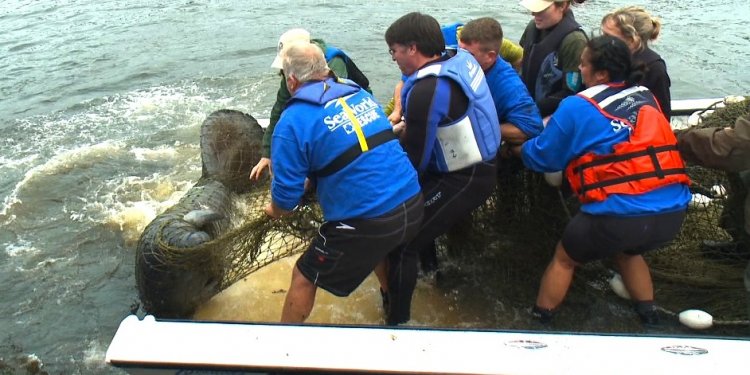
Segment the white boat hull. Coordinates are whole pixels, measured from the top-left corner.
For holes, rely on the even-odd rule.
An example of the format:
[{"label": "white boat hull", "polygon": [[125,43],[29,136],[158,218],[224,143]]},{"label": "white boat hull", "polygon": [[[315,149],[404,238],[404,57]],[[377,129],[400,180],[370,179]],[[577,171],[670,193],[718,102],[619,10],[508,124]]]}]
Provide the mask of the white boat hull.
[{"label": "white boat hull", "polygon": [[134,315],[123,320],[106,354],[106,362],[133,374],[162,374],[235,372],[256,373],[293,371],[322,373],[457,374],[679,374],[735,373],[746,366],[745,354],[750,352],[750,341],[726,339],[706,338],[523,332],[480,330],[455,330],[420,328],[401,328],[205,322],[158,321],[149,315],[141,321]]}]

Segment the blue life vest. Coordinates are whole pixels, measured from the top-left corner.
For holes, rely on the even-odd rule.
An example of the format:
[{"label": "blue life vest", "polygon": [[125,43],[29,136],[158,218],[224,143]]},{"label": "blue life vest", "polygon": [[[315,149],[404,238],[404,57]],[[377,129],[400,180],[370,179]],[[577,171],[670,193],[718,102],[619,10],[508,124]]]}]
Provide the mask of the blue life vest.
[{"label": "blue life vest", "polygon": [[420,171],[429,170],[445,173],[459,170],[483,161],[493,160],[500,145],[500,134],[499,121],[493,100],[480,65],[469,52],[460,48],[455,56],[447,60],[430,64],[411,75],[407,79],[402,90],[402,108],[408,113],[407,103],[411,90],[420,79],[430,76],[447,78],[457,83],[469,100],[468,108],[464,116],[450,123],[440,125],[439,121],[447,116],[450,99],[449,83],[444,80],[438,80],[438,85],[446,85],[444,89],[437,91],[438,95],[433,98],[430,117],[436,118],[437,124],[428,124],[427,132],[429,140],[435,138],[432,143],[425,144]]},{"label": "blue life vest", "polygon": [[463,27],[463,23],[458,22],[440,27],[445,41],[445,48],[447,49],[458,50],[458,35]]}]

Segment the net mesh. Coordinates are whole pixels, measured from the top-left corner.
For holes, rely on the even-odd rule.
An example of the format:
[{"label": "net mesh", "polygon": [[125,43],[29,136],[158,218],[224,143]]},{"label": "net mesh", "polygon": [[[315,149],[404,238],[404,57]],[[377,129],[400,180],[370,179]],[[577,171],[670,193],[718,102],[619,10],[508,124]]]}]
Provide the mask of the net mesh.
[{"label": "net mesh", "polygon": [[270,201],[268,181],[257,185],[253,192],[235,198],[233,215],[242,216],[238,225],[212,240],[191,248],[169,246],[166,242],[159,242],[161,261],[174,269],[193,270],[197,267],[202,267],[206,272],[221,276],[218,290],[224,289],[267,264],[301,251],[309,244],[322,220],[322,215],[317,205],[313,203],[302,205],[291,215],[274,221],[262,211]]},{"label": "net mesh", "polygon": [[[488,273],[492,273],[492,293],[506,304],[528,307],[536,296],[538,283],[568,220],[579,208],[575,199],[548,185],[541,174],[529,171],[517,160],[509,160],[499,169],[497,188],[486,204],[476,210],[471,217],[438,240],[439,256],[455,264],[477,264]],[[654,279],[657,303],[667,310],[676,311],[695,308],[710,312],[718,322],[746,319],[747,299],[742,280],[742,273],[747,261],[747,254],[729,254],[708,249],[704,245],[705,240],[720,241],[732,240],[725,227],[733,220],[730,211],[742,200],[733,200],[743,186],[726,173],[691,165],[688,169],[693,183],[692,190],[701,194],[702,198],[693,200],[688,210],[686,221],[674,242],[660,250],[646,253]],[[291,215],[279,220],[271,220],[262,212],[269,199],[269,184],[266,180],[249,193],[238,197],[236,215],[244,215],[240,224],[213,240],[191,249],[162,247],[165,263],[188,269],[198,267],[215,267],[214,272],[222,275],[219,289],[223,289],[273,261],[302,251],[313,237],[322,220],[320,209],[311,197]],[[607,287],[601,287],[611,275],[610,264],[605,260],[584,266],[576,273],[574,286],[584,284],[584,293],[593,294],[602,299],[618,299]],[[702,122],[702,127],[731,125],[737,116],[749,113],[750,104],[744,102],[717,111]],[[480,273],[472,276],[479,280],[486,276]]]}]

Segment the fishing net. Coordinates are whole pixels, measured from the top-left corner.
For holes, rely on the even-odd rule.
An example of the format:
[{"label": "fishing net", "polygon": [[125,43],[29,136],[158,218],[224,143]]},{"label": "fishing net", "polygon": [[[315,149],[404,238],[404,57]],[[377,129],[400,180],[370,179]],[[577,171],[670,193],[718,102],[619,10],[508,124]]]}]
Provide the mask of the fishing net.
[{"label": "fishing net", "polygon": [[322,222],[322,214],[318,205],[311,201],[299,205],[292,215],[276,220],[272,219],[265,214],[263,210],[270,201],[269,187],[267,182],[259,187],[264,193],[246,197],[243,201],[247,208],[248,220],[241,225],[206,245],[207,248],[224,248],[226,269],[221,284],[222,289],[241,279],[268,264],[280,259],[304,250],[317,232],[318,227]]},{"label": "fishing net", "polygon": [[199,270],[205,273],[218,276],[218,290],[222,290],[268,264],[304,249],[312,238],[322,220],[322,216],[317,205],[309,204],[300,207],[293,215],[274,220],[267,216],[263,210],[270,201],[269,185],[267,180],[259,185],[251,192],[240,196],[234,195],[231,209],[224,213],[233,219],[229,221],[237,223],[233,228],[215,229],[210,232],[221,233],[212,240],[190,247],[170,245],[169,233],[162,228],[162,237],[158,242],[160,262],[171,270],[184,272]]},{"label": "fishing net", "polygon": [[[486,300],[501,301],[504,306],[529,307],[535,299],[540,278],[568,221],[578,210],[577,200],[568,192],[549,186],[542,175],[527,170],[518,159],[502,160],[498,173],[498,183],[493,195],[465,221],[437,241],[445,283],[476,285],[473,289]],[[735,174],[689,165],[688,170],[693,183],[691,188],[696,198],[690,205],[682,230],[672,244],[646,255],[653,274],[657,303],[667,311],[677,312],[692,308],[704,310],[712,314],[717,322],[731,323],[747,319],[747,295],[741,278],[749,255],[705,246],[707,241],[732,241],[731,226],[742,226],[742,201],[747,193]],[[269,201],[269,182],[265,180],[253,187],[252,191],[235,197],[231,215],[241,218],[234,227],[226,228],[212,240],[188,250],[162,246],[166,264],[186,270],[204,268],[221,277],[216,290],[221,290],[270,263],[305,249],[322,221],[322,215],[314,198],[309,197],[290,215],[278,220],[271,220],[262,211]],[[578,270],[566,304],[590,304],[592,300],[621,301],[609,288],[608,281],[613,273],[613,265],[605,261],[585,265]],[[740,115],[750,113],[748,101],[715,111],[702,122],[701,127],[728,126]]]},{"label": "fishing net", "polygon": [[[527,170],[517,160],[504,160],[498,174],[498,186],[486,205],[475,211],[471,221],[440,240],[443,257],[455,259],[457,263],[473,263],[476,286],[492,283],[484,292],[494,294],[507,303],[529,306],[535,299],[540,278],[569,219],[578,209],[578,202],[564,191],[549,186],[541,175]],[[687,165],[692,182],[691,191],[694,195],[680,233],[672,243],[661,249],[646,254],[653,278],[657,304],[666,312],[676,313],[688,309],[701,309],[713,315],[715,324],[736,325],[747,324],[748,300],[742,277],[750,255],[743,247],[709,245],[732,242],[747,234],[741,229],[744,222],[743,207],[747,191],[736,173],[728,173],[695,165]],[[606,260],[579,267],[566,304],[587,303],[594,299],[615,301],[619,299],[610,289],[608,282],[614,272],[614,264]],[[750,113],[750,102],[744,101],[715,111],[703,120],[699,127],[724,127],[732,125],[738,116]]]},{"label": "fishing net", "polygon": [[136,282],[144,311],[159,317],[182,318],[189,317],[199,305],[230,285],[267,264],[301,250],[313,236],[322,217],[314,204],[303,205],[291,216],[278,220],[271,220],[262,210],[270,202],[268,178],[254,183],[247,178],[261,156],[261,142],[263,130],[255,119],[244,113],[232,110],[219,110],[209,115],[201,127],[201,143],[202,175],[198,182],[174,205],[156,217],[142,232],[136,251]]},{"label": "fishing net", "polygon": [[[700,309],[711,313],[719,323],[747,320],[748,296],[743,283],[743,271],[750,257],[747,247],[747,235],[742,228],[744,224],[744,201],[748,191],[737,173],[729,173],[689,164],[688,168],[692,183],[693,200],[689,207],[687,217],[680,233],[673,243],[660,251],[649,254],[648,259],[652,271],[658,302],[667,309],[678,311],[690,308]],[[698,128],[727,127],[733,125],[738,117],[750,114],[750,101],[745,100],[716,110],[704,118]],[[745,246],[712,246],[712,244],[739,242]]]}]

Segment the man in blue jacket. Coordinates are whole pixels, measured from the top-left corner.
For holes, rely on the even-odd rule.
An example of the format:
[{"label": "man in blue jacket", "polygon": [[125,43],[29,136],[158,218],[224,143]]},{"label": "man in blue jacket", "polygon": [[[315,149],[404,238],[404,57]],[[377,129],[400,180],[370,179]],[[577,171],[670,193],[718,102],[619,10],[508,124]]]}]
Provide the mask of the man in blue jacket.
[{"label": "man in blue jacket", "polygon": [[536,105],[518,74],[511,65],[500,57],[499,51],[503,38],[502,27],[498,21],[488,16],[470,21],[463,27],[459,42],[460,47],[470,52],[479,63],[483,70],[493,99],[500,123],[501,137],[509,149],[515,146],[519,146],[528,139],[538,136],[543,129],[542,119]]},{"label": "man in blue jacket", "polygon": [[301,42],[309,42],[315,44],[323,51],[329,68],[340,78],[345,78],[353,81],[370,93],[369,80],[348,55],[342,50],[327,43],[322,39],[311,39],[309,31],[299,28],[295,28],[287,31],[281,35],[277,48],[277,54],[270,67],[279,69],[280,83],[275,102],[271,110],[268,127],[267,127],[262,140],[262,157],[251,171],[250,180],[259,180],[270,163],[270,154],[272,135],[276,125],[287,102],[291,96],[286,86],[286,80],[282,66],[281,51],[285,45]]},{"label": "man in blue jacket", "polygon": [[275,219],[293,210],[302,198],[307,180],[314,186],[325,220],[309,247],[297,261],[282,312],[281,322],[301,323],[308,317],[313,308],[316,291],[320,287],[337,296],[348,296],[387,256],[389,260],[387,324],[395,324],[408,319],[412,293],[401,293],[404,270],[415,269],[416,256],[403,257],[405,246],[418,232],[422,220],[423,204],[416,172],[393,133],[386,116],[371,94],[351,81],[341,80],[331,75],[322,51],[312,43],[297,43],[285,48],[282,58],[287,87],[292,95],[274,131],[271,150],[271,161],[274,171],[271,188],[272,201],[266,208],[266,213]]}]

